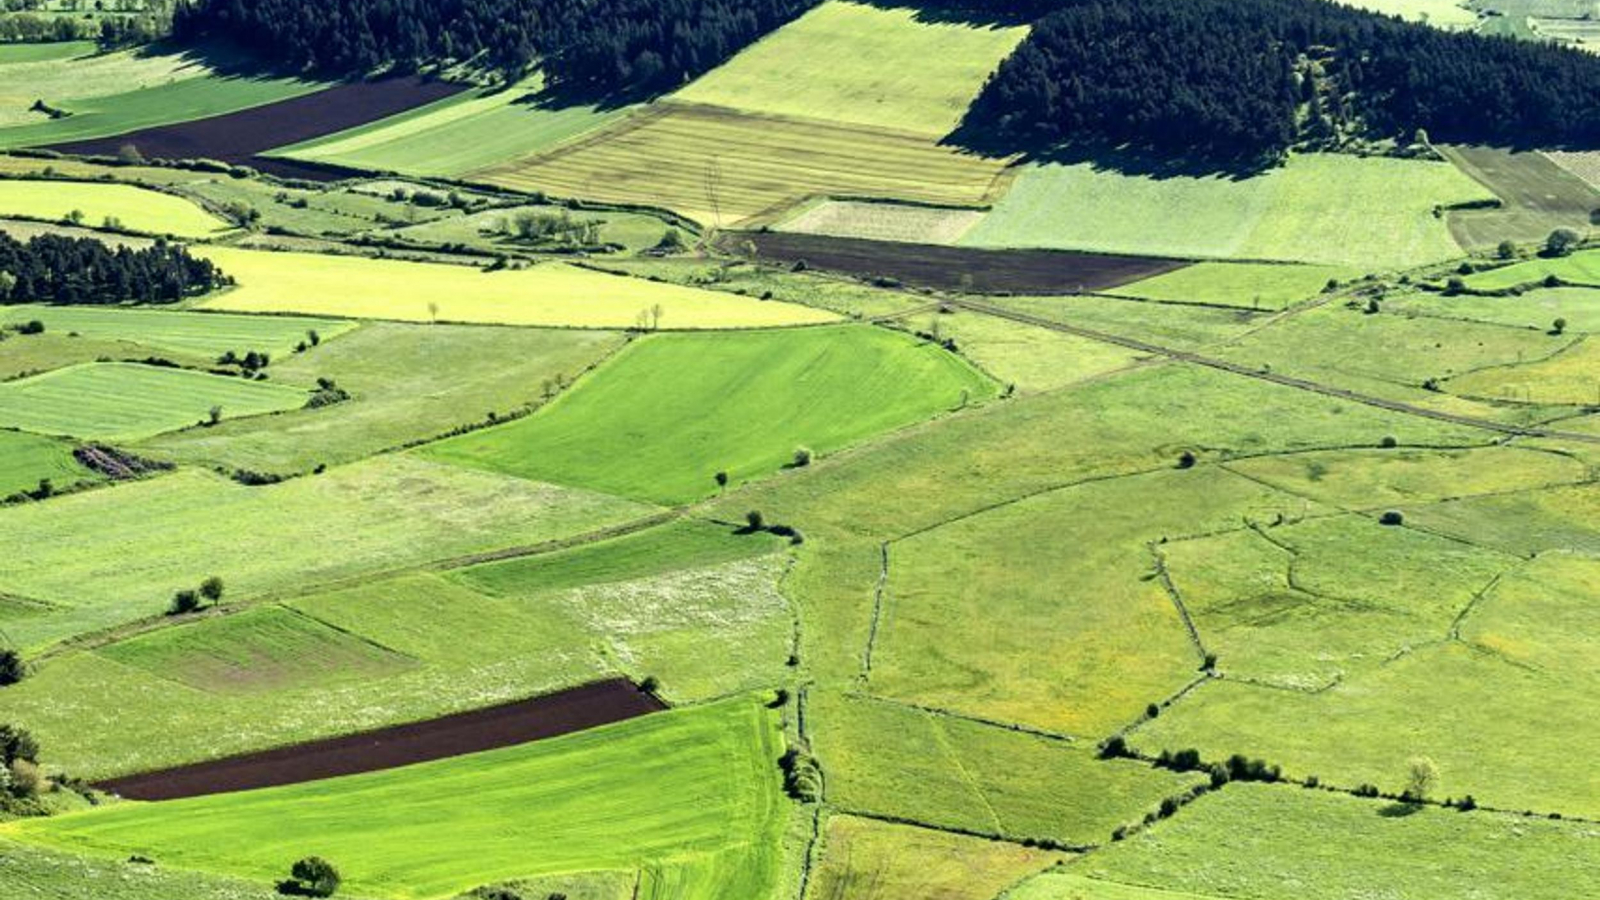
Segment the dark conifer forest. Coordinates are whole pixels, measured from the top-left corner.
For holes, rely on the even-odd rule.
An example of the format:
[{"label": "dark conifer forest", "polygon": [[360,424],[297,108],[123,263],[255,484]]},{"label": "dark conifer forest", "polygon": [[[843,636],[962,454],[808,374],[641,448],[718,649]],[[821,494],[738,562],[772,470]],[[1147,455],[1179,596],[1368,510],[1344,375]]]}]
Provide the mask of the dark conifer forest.
[{"label": "dark conifer forest", "polygon": [[589,93],[666,91],[717,65],[757,38],[811,8],[818,0],[316,0],[193,0],[178,6],[173,27],[178,37],[225,36],[264,57],[309,70],[344,74],[367,71],[391,63],[409,69],[429,60],[472,60],[514,76],[538,59],[552,86]]},{"label": "dark conifer forest", "polygon": [[1600,57],[1547,44],[1448,32],[1319,0],[1190,0],[1156,3],[1121,0],[1053,0],[1054,11],[1038,21],[1030,37],[1000,66],[968,113],[966,130],[1029,148],[1079,141],[1127,144],[1156,150],[1273,157],[1297,142],[1327,143],[1344,136],[1411,138],[1421,128],[1435,140],[1512,145],[1600,145]]},{"label": "dark conifer forest", "polygon": [[211,261],[191,256],[185,248],[159,241],[149,248],[110,247],[100,240],[44,234],[22,242],[0,231],[0,303],[44,302],[68,305],[102,305],[129,302],[168,303],[221,286],[227,280]]}]

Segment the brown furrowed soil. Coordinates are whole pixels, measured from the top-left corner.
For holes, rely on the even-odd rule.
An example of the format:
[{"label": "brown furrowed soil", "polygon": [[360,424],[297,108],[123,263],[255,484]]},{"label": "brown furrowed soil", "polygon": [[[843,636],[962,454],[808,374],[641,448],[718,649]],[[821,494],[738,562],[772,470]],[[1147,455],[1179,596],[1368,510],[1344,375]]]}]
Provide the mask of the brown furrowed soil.
[{"label": "brown furrowed soil", "polygon": [[747,253],[753,244],[757,258],[793,265],[802,261],[807,267],[873,278],[887,278],[917,287],[985,293],[1066,294],[1101,291],[1190,265],[1184,260],[1045,250],[994,250],[771,232],[728,232],[723,239],[724,249]]},{"label": "brown furrowed soil", "polygon": [[256,789],[381,770],[520,744],[601,726],[666,709],[662,702],[623,679],[610,679],[506,704],[382,729],[114,779],[95,785],[101,789],[129,799],[156,801]]},{"label": "brown furrowed soil", "polygon": [[248,165],[273,175],[310,180],[332,180],[350,174],[338,168],[258,156],[267,151],[342,131],[443,99],[464,90],[466,86],[412,77],[340,84],[328,89],[278,102],[217,116],[146,129],[116,136],[56,144],[48,149],[78,155],[114,155],[130,144],[148,159],[210,159],[238,165]]}]

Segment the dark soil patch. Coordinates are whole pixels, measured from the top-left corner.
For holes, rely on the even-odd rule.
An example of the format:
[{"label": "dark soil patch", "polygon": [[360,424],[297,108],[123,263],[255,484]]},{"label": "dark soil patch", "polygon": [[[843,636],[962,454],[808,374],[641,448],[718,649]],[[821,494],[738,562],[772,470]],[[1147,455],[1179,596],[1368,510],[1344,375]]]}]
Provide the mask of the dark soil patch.
[{"label": "dark soil patch", "polygon": [[794,265],[802,262],[808,267],[918,287],[982,293],[1069,294],[1102,291],[1190,265],[1183,260],[1044,250],[992,250],[772,232],[731,232],[722,239],[724,249],[746,253],[752,243],[758,258]]},{"label": "dark soil patch", "polygon": [[385,769],[505,747],[579,731],[663,710],[666,705],[624,679],[611,679],[499,706],[366,732],[105,781],[95,786],[126,798],[141,800],[167,800],[284,785]]},{"label": "dark soil patch", "polygon": [[147,159],[209,159],[252,167],[280,177],[327,181],[349,176],[350,172],[335,167],[262,157],[257,154],[356,127],[449,97],[466,89],[463,85],[410,77],[347,83],[295,98],[209,118],[150,128],[117,136],[56,144],[48,149],[79,155],[113,155],[130,143]]}]

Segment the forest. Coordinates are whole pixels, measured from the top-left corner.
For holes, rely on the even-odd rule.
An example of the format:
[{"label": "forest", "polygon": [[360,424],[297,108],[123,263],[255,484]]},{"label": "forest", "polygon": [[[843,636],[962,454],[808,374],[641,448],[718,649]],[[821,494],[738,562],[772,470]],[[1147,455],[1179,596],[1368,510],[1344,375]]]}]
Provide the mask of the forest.
[{"label": "forest", "polygon": [[550,85],[573,92],[606,94],[665,91],[712,68],[754,40],[812,7],[817,0],[326,0],[314,4],[293,0],[195,0],[181,4],[173,17],[177,37],[226,36],[265,58],[280,59],[305,70],[344,74],[367,72],[389,64],[406,70],[432,60],[470,60],[516,78],[538,57]]},{"label": "forest", "polygon": [[1548,44],[1440,30],[1319,0],[1193,0],[1179,4],[1136,4],[1115,0],[1057,0],[1058,10],[1039,20],[1029,38],[994,73],[968,113],[963,130],[1027,149],[1078,141],[1126,144],[1155,150],[1243,157],[1277,157],[1295,143],[1326,145],[1348,137],[1397,138],[1408,143],[1420,128],[1436,140],[1523,146],[1600,146],[1600,58]]},{"label": "forest", "polygon": [[104,305],[128,302],[168,303],[227,284],[227,278],[210,261],[192,256],[185,248],[160,241],[142,250],[119,245],[115,250],[100,240],[43,234],[22,242],[0,231],[0,303],[46,302],[67,305]]}]

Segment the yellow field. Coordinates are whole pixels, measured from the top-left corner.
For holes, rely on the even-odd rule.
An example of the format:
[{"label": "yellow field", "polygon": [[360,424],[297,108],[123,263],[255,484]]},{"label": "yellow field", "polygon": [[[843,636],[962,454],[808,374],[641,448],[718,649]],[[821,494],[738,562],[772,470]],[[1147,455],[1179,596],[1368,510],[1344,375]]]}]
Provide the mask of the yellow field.
[{"label": "yellow field", "polygon": [[665,103],[549,154],[478,172],[472,178],[505,187],[603,201],[661,206],[708,224],[724,225],[815,195],[882,197],[958,205],[982,205],[994,199],[1006,161],[982,158],[940,146],[931,138],[858,126],[744,114],[718,108]]},{"label": "yellow field", "polygon": [[487,273],[461,266],[300,253],[279,253],[204,246],[196,250],[238,280],[240,286],[205,300],[201,308],[256,313],[296,312],[337,317],[561,327],[626,328],[638,324],[640,315],[659,305],[661,329],[711,329],[797,325],[836,321],[837,315],[799,305],[599,273],[561,263],[549,263],[522,270]]},{"label": "yellow field", "polygon": [[228,223],[190,202],[174,196],[129,185],[56,181],[0,180],[0,214],[52,220],[64,219],[74,212],[82,213],[81,225],[100,228],[113,218],[123,227],[144,232],[182,237],[203,237],[231,228]]},{"label": "yellow field", "polygon": [[1468,396],[1529,402],[1578,405],[1600,403],[1600,344],[1587,339],[1546,359],[1527,363],[1483,369],[1451,379],[1447,382],[1450,392]]}]

